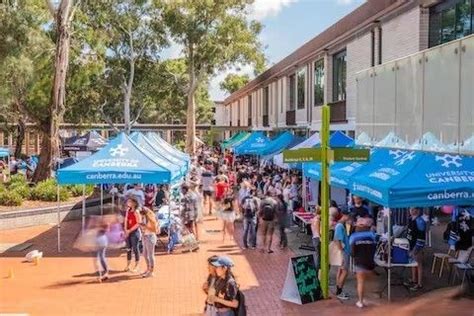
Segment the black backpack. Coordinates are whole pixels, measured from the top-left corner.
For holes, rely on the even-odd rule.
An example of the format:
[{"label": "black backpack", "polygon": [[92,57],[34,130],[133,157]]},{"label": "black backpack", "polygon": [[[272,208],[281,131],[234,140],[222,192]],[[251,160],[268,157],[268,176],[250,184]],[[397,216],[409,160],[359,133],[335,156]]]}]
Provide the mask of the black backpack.
[{"label": "black backpack", "polygon": [[234,315],[237,316],[246,316],[247,314],[247,307],[245,304],[245,295],[239,290],[238,290],[236,299],[237,299],[239,303],[237,308],[233,309]]},{"label": "black backpack", "polygon": [[256,205],[255,200],[251,197],[245,197],[242,203],[244,216],[247,218],[253,218],[255,215],[257,206]]},{"label": "black backpack", "polygon": [[274,206],[269,203],[265,203],[262,207],[262,219],[265,221],[273,221],[275,217],[275,211]]}]

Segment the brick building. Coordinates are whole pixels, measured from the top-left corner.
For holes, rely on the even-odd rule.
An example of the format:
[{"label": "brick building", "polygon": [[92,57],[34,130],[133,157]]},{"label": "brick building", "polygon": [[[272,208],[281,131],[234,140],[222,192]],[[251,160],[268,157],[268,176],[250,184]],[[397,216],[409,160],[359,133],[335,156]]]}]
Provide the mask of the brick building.
[{"label": "brick building", "polygon": [[331,130],[342,130],[353,136],[356,130],[357,78],[359,72],[414,54],[426,49],[458,39],[473,33],[474,27],[474,0],[368,0],[355,10],[309,41],[224,100],[224,105],[228,110],[228,126],[242,126],[252,130],[261,130],[276,131],[280,129],[290,129],[302,134],[320,130],[321,122],[319,107],[323,104],[329,104],[331,108]]}]

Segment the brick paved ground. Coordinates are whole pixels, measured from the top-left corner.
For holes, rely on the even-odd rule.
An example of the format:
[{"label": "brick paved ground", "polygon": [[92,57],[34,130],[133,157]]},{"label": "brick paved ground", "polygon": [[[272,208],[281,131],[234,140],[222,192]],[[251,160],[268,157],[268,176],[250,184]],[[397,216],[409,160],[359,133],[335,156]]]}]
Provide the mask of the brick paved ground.
[{"label": "brick paved ground", "polygon": [[[338,315],[343,314],[358,315],[364,313],[354,307],[353,302],[343,304],[335,299],[302,306],[284,302],[279,299],[285,276],[289,258],[294,254],[290,251],[280,251],[276,249],[274,254],[263,254],[256,251],[241,250],[235,242],[222,243],[220,233],[207,233],[206,230],[220,229],[220,222],[211,218],[206,218],[202,228],[202,242],[200,251],[193,253],[166,255],[161,251],[157,251],[158,272],[155,278],[143,279],[131,274],[120,272],[124,267],[126,259],[121,251],[110,251],[109,261],[112,271],[110,281],[100,284],[95,281],[92,260],[89,255],[71,249],[72,244],[79,231],[80,222],[63,222],[62,237],[63,253],[56,253],[56,230],[54,226],[40,226],[0,232],[0,243],[12,243],[30,240],[34,245],[31,249],[39,249],[45,253],[45,257],[38,265],[22,262],[25,253],[4,253],[0,259],[0,313],[29,313],[33,315],[200,315],[205,297],[199,289],[206,276],[206,258],[214,254],[229,254],[236,263],[235,272],[237,280],[246,295],[250,315]],[[6,279],[11,268],[14,274],[14,278]],[[240,240],[239,228],[235,236]]]}]

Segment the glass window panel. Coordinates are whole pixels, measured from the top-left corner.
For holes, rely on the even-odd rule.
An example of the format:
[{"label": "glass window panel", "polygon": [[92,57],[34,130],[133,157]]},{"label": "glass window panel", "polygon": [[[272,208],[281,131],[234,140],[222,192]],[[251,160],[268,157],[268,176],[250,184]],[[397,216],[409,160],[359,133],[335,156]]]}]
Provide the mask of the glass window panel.
[{"label": "glass window panel", "polygon": [[304,67],[296,74],[298,75],[297,82],[297,86],[298,96],[297,94],[298,109],[304,109],[305,105],[305,75],[306,71]]},{"label": "glass window panel", "polygon": [[288,92],[289,100],[289,110],[291,111],[295,109],[295,96],[296,82],[295,75],[291,75],[289,78],[289,83],[288,87],[289,93]]},{"label": "glass window panel", "polygon": [[324,104],[324,81],[325,75],[324,64],[324,60],[320,60],[316,62],[315,61],[314,72],[314,104],[315,106]]},{"label": "glass window panel", "polygon": [[346,51],[336,54],[334,57],[333,68],[334,66],[334,86],[333,91],[334,89],[333,100],[334,102],[341,101],[346,99]]},{"label": "glass window panel", "polygon": [[263,115],[268,115],[269,109],[269,88],[268,86],[264,88],[263,101]]},{"label": "glass window panel", "polygon": [[471,32],[471,0],[463,0],[463,1],[457,4],[456,7],[456,38],[461,38],[470,34]]},{"label": "glass window panel", "polygon": [[453,7],[441,13],[441,42],[444,43],[454,40],[456,38],[455,27],[456,16],[455,11],[455,7]]}]

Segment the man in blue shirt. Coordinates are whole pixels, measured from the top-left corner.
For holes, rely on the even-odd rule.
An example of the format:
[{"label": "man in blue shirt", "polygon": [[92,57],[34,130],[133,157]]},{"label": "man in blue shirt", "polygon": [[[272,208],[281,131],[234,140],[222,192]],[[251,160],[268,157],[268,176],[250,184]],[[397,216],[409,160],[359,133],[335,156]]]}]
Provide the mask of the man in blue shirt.
[{"label": "man in blue shirt", "polygon": [[350,214],[349,210],[343,210],[341,218],[335,227],[334,237],[334,241],[336,241],[339,248],[343,254],[343,261],[337,272],[336,279],[336,295],[338,299],[344,300],[348,300],[349,298],[348,294],[347,294],[342,291],[348,274],[349,269],[350,253],[350,248],[349,239],[346,228],[346,224],[350,222]]}]

